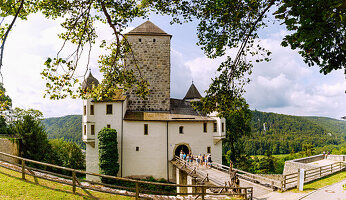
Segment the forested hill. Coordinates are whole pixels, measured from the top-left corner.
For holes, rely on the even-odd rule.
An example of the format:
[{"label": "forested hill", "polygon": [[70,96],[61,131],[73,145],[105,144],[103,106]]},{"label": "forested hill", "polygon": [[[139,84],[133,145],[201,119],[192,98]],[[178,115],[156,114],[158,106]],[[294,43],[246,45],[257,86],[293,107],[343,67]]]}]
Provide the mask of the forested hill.
[{"label": "forested hill", "polygon": [[346,122],[344,121],[322,117],[310,117],[294,116],[272,113],[268,113],[257,111],[252,111],[252,131],[253,133],[251,137],[243,138],[244,146],[246,153],[253,155],[262,155],[266,150],[270,150],[274,154],[283,154],[301,151],[304,144],[312,144],[313,147],[320,147],[332,144],[339,144],[343,142],[346,137]]},{"label": "forested hill", "polygon": [[46,129],[48,136],[49,139],[54,139],[59,138],[63,139],[67,141],[72,141],[84,148],[86,146],[85,145],[82,141],[82,116],[80,115],[68,115],[68,116],[49,118],[44,119],[42,122]]},{"label": "forested hill", "polygon": [[[252,111],[252,129],[253,135],[247,138],[243,138],[244,146],[246,153],[253,155],[262,155],[267,150],[271,150],[273,154],[280,154],[289,153],[293,150],[295,152],[302,151],[302,144],[311,144],[317,147],[325,146],[331,144],[340,144],[346,140],[346,121],[344,121],[323,117],[309,117],[293,116],[273,113],[269,113],[257,111]],[[45,126],[50,139],[57,138],[62,138],[66,140],[75,142],[84,148],[85,146],[82,140],[82,132],[81,115],[70,115],[62,117],[50,118],[42,120]]]}]

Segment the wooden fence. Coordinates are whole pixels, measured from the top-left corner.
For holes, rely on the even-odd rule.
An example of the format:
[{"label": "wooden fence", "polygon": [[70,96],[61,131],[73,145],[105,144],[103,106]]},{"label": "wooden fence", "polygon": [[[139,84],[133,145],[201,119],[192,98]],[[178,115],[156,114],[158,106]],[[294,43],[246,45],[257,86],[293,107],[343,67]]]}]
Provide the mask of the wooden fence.
[{"label": "wooden fence", "polygon": [[[15,171],[22,173],[22,179],[26,180],[26,175],[34,177],[35,182],[38,183],[38,178],[44,179],[49,181],[56,182],[72,186],[73,193],[75,193],[77,187],[80,188],[92,198],[96,198],[88,191],[91,190],[106,193],[135,197],[135,199],[152,199],[158,195],[172,196],[181,195],[190,195],[195,196],[196,199],[200,197],[203,200],[212,196],[218,195],[233,196],[237,196],[246,199],[252,199],[252,187],[243,187],[237,188],[224,186],[198,185],[171,184],[167,183],[161,183],[142,181],[94,173],[59,166],[28,159],[0,152],[0,155],[2,155],[13,158],[18,159],[20,164],[15,163],[2,160],[4,162],[18,167],[15,168],[0,164],[0,166]],[[109,184],[87,180],[79,179],[77,175],[92,175],[101,178],[105,178],[125,182],[134,184],[134,187],[128,187],[117,185]],[[141,185],[164,186],[194,188],[194,192],[186,193],[170,192],[154,190],[146,190],[145,188],[141,188]],[[70,172],[71,176],[70,176],[28,166],[27,163],[35,164],[44,168],[58,169]],[[131,192],[122,193],[115,190],[104,190],[97,187],[93,187],[92,185],[103,186],[114,189],[126,190]],[[58,177],[63,178],[65,181],[40,175],[38,172],[44,173]],[[81,184],[85,182],[90,184]],[[243,193],[238,191],[245,191]],[[219,191],[217,192],[211,192],[213,191]]]},{"label": "wooden fence", "polygon": [[[304,171],[304,183],[307,183],[320,178],[337,172],[346,169],[346,164],[342,162],[337,162],[332,164],[314,168],[313,169],[309,169]],[[298,183],[298,172],[294,173],[288,174],[287,175],[283,175],[281,190],[285,191],[285,190],[297,187]]]}]

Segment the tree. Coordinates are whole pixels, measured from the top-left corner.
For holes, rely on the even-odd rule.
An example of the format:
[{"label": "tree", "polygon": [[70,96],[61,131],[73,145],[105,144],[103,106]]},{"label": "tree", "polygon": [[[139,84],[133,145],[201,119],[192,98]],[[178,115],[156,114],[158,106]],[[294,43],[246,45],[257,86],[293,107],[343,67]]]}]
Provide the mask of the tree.
[{"label": "tree", "polygon": [[46,157],[50,150],[50,146],[48,142],[47,135],[41,122],[39,118],[43,115],[38,115],[39,111],[31,109],[32,110],[24,110],[17,108],[14,110],[20,113],[16,113],[17,119],[13,124],[13,131],[21,140],[20,150],[21,156],[30,159],[41,161],[47,161]]},{"label": "tree", "polygon": [[65,167],[76,169],[85,169],[84,156],[81,150],[77,144],[73,142],[71,142],[65,141],[61,139],[52,139],[54,140],[49,140],[49,143],[51,147],[53,153],[56,159],[53,163],[54,164]]},{"label": "tree", "polygon": [[12,100],[9,96],[4,93],[6,93],[6,89],[3,87],[3,83],[0,83],[0,111],[7,110],[9,110],[11,108],[12,104]]},{"label": "tree", "polygon": [[[117,176],[119,169],[118,157],[119,158],[118,152],[117,133],[116,129],[104,128],[98,133],[99,145],[99,160],[100,174],[110,175],[115,176]],[[115,181],[116,180],[102,178],[102,182],[109,183],[114,183]]]},{"label": "tree", "polygon": [[[322,0],[311,1],[307,0],[207,0],[180,0],[176,1],[166,0],[68,0],[49,1],[37,0],[11,0],[0,4],[0,16],[9,21],[6,25],[0,24],[1,51],[0,60],[0,68],[2,64],[2,58],[6,40],[17,18],[25,19],[31,13],[40,12],[50,19],[63,18],[62,26],[66,31],[58,35],[65,42],[55,58],[48,58],[45,63],[45,68],[42,73],[47,82],[46,94],[53,99],[64,98],[69,95],[73,97],[84,97],[88,94],[98,100],[107,99],[122,86],[124,90],[134,87],[139,95],[144,97],[148,92],[148,83],[141,77],[135,77],[132,71],[128,71],[124,62],[125,56],[134,56],[131,47],[122,32],[133,20],[139,17],[146,17],[153,12],[172,16],[172,23],[182,23],[197,20],[199,23],[197,27],[198,43],[209,58],[215,58],[227,55],[225,61],[221,63],[218,69],[218,76],[214,78],[206,96],[202,101],[206,111],[220,111],[226,107],[220,105],[226,101],[230,104],[236,99],[240,99],[244,91],[244,85],[250,81],[246,74],[251,73],[254,62],[269,61],[270,52],[259,45],[256,39],[260,39],[257,32],[272,22],[268,15],[272,14],[291,31],[285,38],[282,45],[300,49],[300,53],[309,65],[318,65],[325,74],[333,70],[345,68],[345,14],[346,3],[342,0],[333,0],[326,2]],[[74,87],[79,83],[75,73],[84,49],[88,55],[97,35],[95,31],[95,25],[97,21],[108,24],[114,35],[114,40],[108,42],[104,41],[100,46],[109,52],[100,57],[99,64],[100,71],[104,73],[104,80],[91,92],[83,91]],[[75,50],[71,52],[64,48],[68,42],[75,45]],[[234,55],[227,54],[227,50],[235,48],[239,51]]]},{"label": "tree", "polygon": [[228,155],[228,161],[231,160],[235,163],[239,161],[243,152],[244,154],[244,149],[241,140],[242,137],[251,135],[251,112],[248,105],[245,101],[245,99],[241,99],[238,103],[238,108],[229,110],[222,115],[226,118],[226,139],[224,143],[223,143],[225,151]]}]

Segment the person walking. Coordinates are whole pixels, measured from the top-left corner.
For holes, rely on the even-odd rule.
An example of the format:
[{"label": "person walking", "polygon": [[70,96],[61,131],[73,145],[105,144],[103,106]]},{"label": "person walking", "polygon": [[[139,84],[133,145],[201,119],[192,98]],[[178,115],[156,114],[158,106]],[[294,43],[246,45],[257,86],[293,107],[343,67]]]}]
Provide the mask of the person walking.
[{"label": "person walking", "polygon": [[186,160],[186,155],[187,154],[183,153],[183,160]]},{"label": "person walking", "polygon": [[180,159],[183,159],[183,151],[181,149],[180,154]]},{"label": "person walking", "polygon": [[207,160],[209,168],[212,168],[212,161],[211,154],[209,154],[207,158]]}]

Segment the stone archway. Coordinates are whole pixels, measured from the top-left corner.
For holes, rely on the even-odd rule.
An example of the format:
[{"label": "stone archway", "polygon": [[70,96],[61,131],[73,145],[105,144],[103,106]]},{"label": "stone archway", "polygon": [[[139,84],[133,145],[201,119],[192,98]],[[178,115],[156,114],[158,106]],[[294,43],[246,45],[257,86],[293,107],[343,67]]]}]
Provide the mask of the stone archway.
[{"label": "stone archway", "polygon": [[179,157],[180,155],[180,151],[182,150],[185,154],[189,154],[187,153],[191,152],[191,149],[189,145],[185,143],[181,143],[183,144],[176,144],[173,154],[175,155],[173,156],[177,156]]}]

